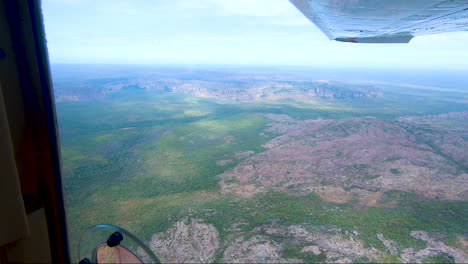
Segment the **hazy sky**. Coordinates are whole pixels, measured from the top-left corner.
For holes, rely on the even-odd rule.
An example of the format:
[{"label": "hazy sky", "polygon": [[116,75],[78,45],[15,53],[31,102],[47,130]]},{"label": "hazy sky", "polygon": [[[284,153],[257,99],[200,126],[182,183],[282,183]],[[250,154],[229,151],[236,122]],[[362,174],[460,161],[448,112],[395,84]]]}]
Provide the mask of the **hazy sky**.
[{"label": "hazy sky", "polygon": [[410,44],[356,44],[331,41],[314,25],[310,22],[287,0],[43,0],[43,7],[50,58],[52,63],[125,63],[148,64],[237,64],[260,65],[328,65],[378,67],[382,66],[401,67],[426,67],[468,69],[468,32],[460,32],[418,37],[413,39]]}]

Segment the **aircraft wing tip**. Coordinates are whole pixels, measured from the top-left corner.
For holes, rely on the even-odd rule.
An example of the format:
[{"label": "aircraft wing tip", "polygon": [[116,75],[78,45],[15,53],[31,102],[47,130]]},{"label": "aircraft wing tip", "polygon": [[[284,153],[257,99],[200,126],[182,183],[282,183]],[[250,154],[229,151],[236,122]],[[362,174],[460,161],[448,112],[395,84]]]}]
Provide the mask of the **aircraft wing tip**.
[{"label": "aircraft wing tip", "polygon": [[334,39],[335,41],[351,43],[409,43],[410,41],[414,36],[410,35],[398,35],[396,36],[384,36],[362,37],[338,37]]}]

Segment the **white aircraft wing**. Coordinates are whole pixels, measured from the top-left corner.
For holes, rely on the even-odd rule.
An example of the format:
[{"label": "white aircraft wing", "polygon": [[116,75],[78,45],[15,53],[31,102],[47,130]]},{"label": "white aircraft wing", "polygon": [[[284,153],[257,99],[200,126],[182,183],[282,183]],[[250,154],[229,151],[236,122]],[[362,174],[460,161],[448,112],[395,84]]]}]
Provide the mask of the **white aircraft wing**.
[{"label": "white aircraft wing", "polygon": [[332,40],[361,43],[407,43],[414,37],[420,35],[434,34],[453,31],[468,31],[468,0],[290,0],[305,16],[317,26]]}]

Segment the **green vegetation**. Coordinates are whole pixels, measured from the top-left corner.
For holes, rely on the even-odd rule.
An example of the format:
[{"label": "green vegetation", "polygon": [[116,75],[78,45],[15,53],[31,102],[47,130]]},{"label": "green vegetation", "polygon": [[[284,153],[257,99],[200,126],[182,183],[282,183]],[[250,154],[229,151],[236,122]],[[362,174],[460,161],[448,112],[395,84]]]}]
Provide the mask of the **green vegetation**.
[{"label": "green vegetation", "polygon": [[322,253],[318,255],[313,254],[315,253],[307,252],[300,252],[303,248],[303,246],[297,243],[287,243],[287,245],[283,250],[283,256],[289,259],[298,259],[302,260],[306,263],[321,263],[326,262],[326,258],[325,254]]},{"label": "green vegetation", "polygon": [[[382,202],[393,206],[358,209],[353,203],[345,204],[326,203],[315,194],[299,195],[271,190],[248,200],[219,193],[218,175],[242,161],[237,154],[247,151],[258,153],[264,150],[262,146],[275,135],[262,134],[268,122],[260,113],[286,114],[294,118],[305,119],[322,117],[335,119],[371,115],[384,119],[390,119],[403,114],[431,113],[439,111],[446,104],[434,99],[433,104],[411,104],[415,107],[410,109],[406,102],[398,102],[396,96],[386,100],[378,99],[371,102],[363,100],[318,100],[313,103],[283,101],[237,104],[165,93],[152,93],[143,91],[135,86],[130,86],[108,98],[97,101],[63,102],[57,104],[61,137],[63,166],[68,218],[70,228],[72,253],[76,256],[77,242],[82,232],[93,225],[101,223],[116,224],[134,232],[147,242],[154,233],[164,231],[174,223],[188,215],[205,219],[219,230],[221,239],[226,239],[231,233],[230,228],[235,223],[246,223],[241,226],[242,231],[248,231],[260,225],[276,222],[281,225],[302,224],[312,231],[337,228],[343,231],[357,231],[367,247],[385,250],[384,244],[377,238],[377,233],[382,233],[388,239],[395,241],[399,248],[423,248],[425,243],[410,236],[410,231],[421,230],[444,237],[446,242],[453,245],[456,235],[464,234],[468,228],[466,221],[468,204],[464,202],[445,202],[420,198],[408,193],[387,192]],[[307,262],[325,261],[325,256],[300,252],[301,246],[291,244],[283,250],[284,257],[301,259]],[[348,169],[363,173],[363,180],[376,179],[379,175],[364,175],[369,165],[357,163]],[[445,255],[427,258],[426,262],[449,262],[454,260]],[[386,262],[400,261],[394,256],[388,255],[381,261]],[[395,168],[389,171],[396,175],[402,173]],[[400,159],[395,157],[385,161],[391,162]],[[335,156],[339,157],[344,154],[338,151]],[[364,263],[369,260],[363,259],[356,261]]]},{"label": "green vegetation", "polygon": [[443,255],[437,255],[425,258],[424,261],[424,263],[455,263],[454,259],[451,257],[445,254],[441,254]]},{"label": "green vegetation", "polygon": [[381,232],[387,238],[395,241],[400,247],[423,247],[424,243],[411,237],[410,232],[416,230],[424,230],[436,234],[462,234],[467,227],[464,220],[468,216],[465,210],[468,204],[464,202],[452,203],[433,201],[420,202],[419,200],[408,197],[404,206],[396,208],[370,208],[363,210],[358,210],[350,205],[337,205],[324,202],[317,196],[312,194],[305,196],[293,196],[280,192],[270,192],[252,199],[235,199],[228,197],[213,200],[204,204],[205,208],[214,209],[218,214],[211,216],[202,216],[209,222],[213,224],[222,232],[233,224],[242,220],[247,223],[243,228],[250,230],[259,225],[271,223],[275,220],[284,225],[304,224],[313,229],[318,227],[339,228],[343,230],[358,231],[368,246],[384,249],[383,245],[376,234]]},{"label": "green vegetation", "polygon": [[381,263],[402,263],[402,261],[397,257],[393,255],[388,254],[384,254],[384,256],[380,259]]}]

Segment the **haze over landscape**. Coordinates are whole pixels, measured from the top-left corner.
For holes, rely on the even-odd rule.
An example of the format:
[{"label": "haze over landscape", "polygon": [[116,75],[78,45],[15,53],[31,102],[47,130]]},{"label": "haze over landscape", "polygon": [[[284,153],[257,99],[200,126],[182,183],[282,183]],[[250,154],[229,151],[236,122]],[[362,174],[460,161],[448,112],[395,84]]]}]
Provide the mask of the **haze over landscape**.
[{"label": "haze over landscape", "polygon": [[[330,42],[287,1],[217,1],[106,1],[46,0],[43,5],[49,47],[61,145],[64,182],[72,255],[78,260],[77,242],[84,231],[95,224],[110,223],[128,229],[142,239],[165,262],[236,262],[240,263],[269,262],[427,262],[468,263],[467,233],[468,189],[468,65],[467,32],[415,38],[409,45],[360,45]],[[63,11],[73,7],[74,13]]]}]

